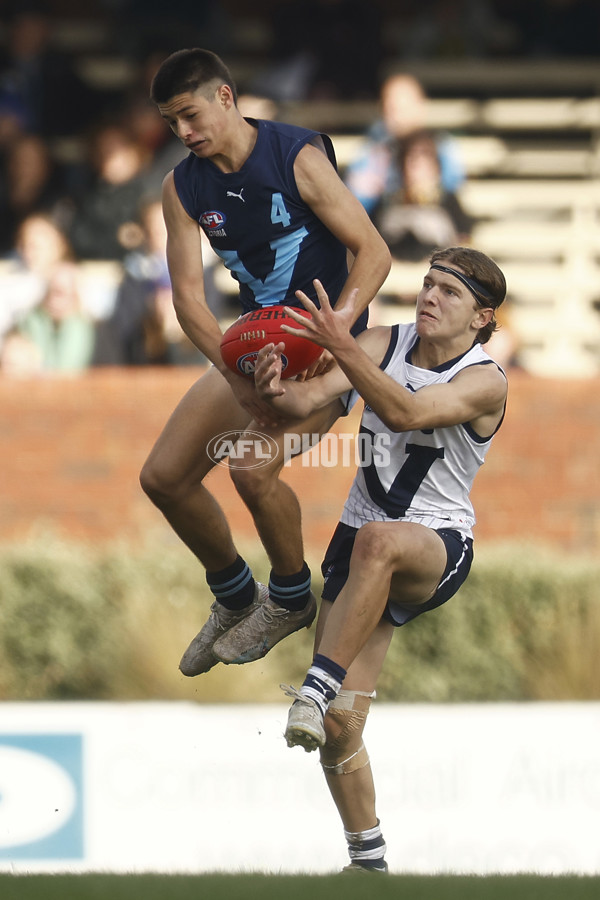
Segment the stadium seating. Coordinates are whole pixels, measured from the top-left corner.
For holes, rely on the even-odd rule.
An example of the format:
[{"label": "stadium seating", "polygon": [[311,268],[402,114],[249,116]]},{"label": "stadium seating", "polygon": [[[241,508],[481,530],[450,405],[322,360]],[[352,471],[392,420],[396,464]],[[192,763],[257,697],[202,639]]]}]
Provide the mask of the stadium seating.
[{"label": "stadium seating", "polygon": [[[533,374],[579,377],[597,374],[600,368],[600,146],[596,138],[600,120],[600,104],[590,64],[564,62],[496,64],[482,63],[461,65],[441,64],[415,69],[431,94],[443,86],[444,96],[432,96],[429,105],[429,125],[455,134],[469,176],[459,195],[466,210],[476,218],[472,244],[490,254],[504,268],[509,286],[510,323],[518,343],[520,363]],[[293,104],[283,111],[282,118],[331,131],[342,171],[358,150],[364,129],[377,115],[376,103],[345,104],[341,103]],[[421,264],[395,264],[386,283],[386,293],[411,294],[422,277]],[[398,307],[399,318],[404,319],[411,312]]]},{"label": "stadium seating", "polygon": [[[385,3],[387,58],[382,61],[382,76],[395,69],[414,72],[429,94],[429,125],[452,132],[459,143],[468,177],[461,191],[461,203],[477,220],[472,239],[473,244],[493,256],[505,270],[509,285],[511,325],[516,333],[522,365],[533,374],[591,375],[600,372],[600,144],[597,139],[600,117],[596,60],[578,59],[527,59],[401,60],[393,54],[404,24],[393,3]],[[81,73],[92,86],[118,95],[136,83],[140,74],[131,56],[120,55],[111,38],[110,17],[88,18],[70,13],[57,22],[55,43],[78,58]],[[379,115],[376,100],[292,102],[280,105],[279,119],[328,131],[332,135],[342,171],[356,153],[366,127]],[[242,87],[268,63],[268,28],[261,17],[262,3],[250,14],[242,4],[229,4],[232,28],[227,34],[232,44],[233,73]],[[386,289],[399,292],[414,291],[422,272],[409,265],[393,268]],[[55,143],[56,155],[70,161],[79,153],[76,139],[64,139]],[[227,293],[236,287],[226,273],[218,274],[218,284]]]}]

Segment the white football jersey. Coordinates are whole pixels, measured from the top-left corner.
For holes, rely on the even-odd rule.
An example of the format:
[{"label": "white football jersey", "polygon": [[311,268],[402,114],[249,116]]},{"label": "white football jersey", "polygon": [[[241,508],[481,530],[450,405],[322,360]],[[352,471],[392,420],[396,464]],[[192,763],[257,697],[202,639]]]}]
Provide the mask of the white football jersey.
[{"label": "white football jersey", "polygon": [[[387,521],[404,520],[419,523],[432,528],[450,528],[470,538],[475,519],[469,496],[476,472],[483,463],[492,438],[478,436],[467,423],[449,427],[397,433],[390,431],[369,407],[365,406],[358,438],[361,461],[340,520],[357,529],[369,521]],[[478,343],[461,356],[431,370],[412,365],[409,361],[417,339],[415,325],[394,325],[390,343],[381,367],[394,380],[412,392],[428,385],[450,382],[461,370],[474,365],[496,364]]]}]

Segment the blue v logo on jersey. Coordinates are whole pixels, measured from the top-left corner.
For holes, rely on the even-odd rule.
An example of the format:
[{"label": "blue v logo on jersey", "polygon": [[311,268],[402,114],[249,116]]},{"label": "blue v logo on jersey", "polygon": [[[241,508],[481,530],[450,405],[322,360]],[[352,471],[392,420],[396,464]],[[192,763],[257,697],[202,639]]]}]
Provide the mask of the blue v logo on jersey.
[{"label": "blue v logo on jersey", "polygon": [[270,243],[270,248],[275,252],[275,262],[272,271],[263,279],[254,277],[246,268],[235,250],[222,250],[215,248],[216,252],[221,258],[228,269],[232,271],[240,282],[246,284],[252,289],[256,303],[262,305],[272,305],[284,302],[289,292],[290,286],[301,244],[309,232],[303,227],[296,231],[285,234]]}]

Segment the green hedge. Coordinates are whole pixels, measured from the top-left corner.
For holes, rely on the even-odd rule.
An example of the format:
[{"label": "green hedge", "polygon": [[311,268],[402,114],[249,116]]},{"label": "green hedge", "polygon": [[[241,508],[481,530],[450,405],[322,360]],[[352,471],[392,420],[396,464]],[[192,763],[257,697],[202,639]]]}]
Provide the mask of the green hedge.
[{"label": "green hedge", "polygon": [[[283,699],[279,682],[299,683],[311,659],[313,631],[304,631],[285,640],[263,660],[241,667],[218,666],[206,675],[187,680],[176,669],[181,653],[207,616],[211,601],[201,568],[181,545],[157,542],[138,549],[122,546],[93,548],[49,539],[0,547],[0,700],[98,699],[186,699],[201,702],[269,702]],[[451,702],[474,701],[593,699],[600,698],[600,611],[598,562],[531,548],[479,549],[469,580],[449,603],[396,631],[377,693],[382,700]],[[264,562],[254,564],[257,577],[264,579],[268,573]],[[317,561],[313,561],[316,590],[320,587]]]}]

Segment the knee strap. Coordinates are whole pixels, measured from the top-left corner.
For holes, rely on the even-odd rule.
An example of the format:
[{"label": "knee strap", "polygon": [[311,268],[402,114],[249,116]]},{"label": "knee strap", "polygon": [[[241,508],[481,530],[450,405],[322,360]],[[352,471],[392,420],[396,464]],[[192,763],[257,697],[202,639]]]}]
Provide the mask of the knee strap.
[{"label": "knee strap", "polygon": [[320,752],[322,766],[326,774],[348,774],[364,767],[369,764],[369,756],[362,740],[362,735],[366,720],[374,693],[341,690],[328,708],[325,723],[327,739]]}]

